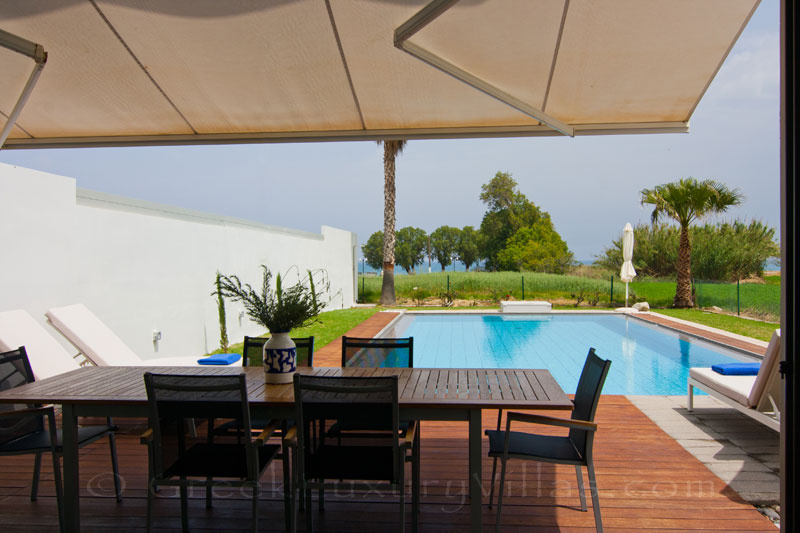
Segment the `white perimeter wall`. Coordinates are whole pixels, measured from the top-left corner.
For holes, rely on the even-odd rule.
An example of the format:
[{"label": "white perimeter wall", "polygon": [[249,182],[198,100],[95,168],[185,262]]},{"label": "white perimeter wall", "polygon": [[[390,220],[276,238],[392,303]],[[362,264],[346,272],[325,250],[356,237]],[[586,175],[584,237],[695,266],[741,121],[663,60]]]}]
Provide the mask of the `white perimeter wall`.
[{"label": "white perimeter wall", "polygon": [[[216,271],[238,275],[242,281],[260,287],[261,275],[259,265],[266,264],[273,273],[283,273],[296,265],[302,271],[321,268],[328,271],[333,299],[329,309],[352,307],[356,288],[356,236],[351,232],[323,226],[320,234],[267,226],[258,223],[170,207],[76,188],[74,179],[0,163],[0,311],[23,308],[44,325],[47,308],[82,302],[144,358],[204,354],[219,346],[218,316],[213,291]],[[241,305],[228,302],[226,306],[228,334],[231,343],[242,342],[243,336],[263,333],[263,329],[240,315]],[[153,343],[153,330],[162,331],[162,341]],[[62,342],[61,336],[48,324],[45,328]]]}]

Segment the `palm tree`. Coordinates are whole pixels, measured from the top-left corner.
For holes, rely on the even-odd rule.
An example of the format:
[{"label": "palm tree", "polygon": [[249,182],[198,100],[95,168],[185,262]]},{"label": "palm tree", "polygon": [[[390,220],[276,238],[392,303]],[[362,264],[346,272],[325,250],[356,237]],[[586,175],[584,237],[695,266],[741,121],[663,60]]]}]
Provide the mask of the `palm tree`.
[{"label": "palm tree", "polygon": [[692,307],[691,280],[691,245],[689,237],[689,227],[692,222],[712,213],[723,213],[729,206],[739,205],[744,198],[738,189],[730,189],[722,183],[712,180],[699,181],[690,177],[675,182],[659,185],[652,189],[642,189],[641,194],[641,203],[655,205],[650,221],[654,224],[665,217],[676,220],[680,227],[679,252],[677,271],[677,286],[673,306],[677,308]]},{"label": "palm tree", "polygon": [[383,253],[383,266],[382,287],[380,301],[381,305],[392,305],[396,303],[395,295],[394,276],[395,254],[395,221],[396,217],[395,202],[396,198],[395,177],[395,158],[403,149],[407,141],[402,140],[377,141],[384,146],[384,230]]}]

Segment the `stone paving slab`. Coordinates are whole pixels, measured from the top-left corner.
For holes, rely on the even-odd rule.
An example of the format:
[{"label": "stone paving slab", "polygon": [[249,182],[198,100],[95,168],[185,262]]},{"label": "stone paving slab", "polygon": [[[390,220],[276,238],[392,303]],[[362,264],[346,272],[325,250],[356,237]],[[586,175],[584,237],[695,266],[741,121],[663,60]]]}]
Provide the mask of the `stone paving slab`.
[{"label": "stone paving slab", "polygon": [[780,502],[780,473],[779,434],[706,395],[695,396],[695,412],[689,413],[686,409],[686,396],[634,396],[626,397],[660,427],[747,501],[757,506],[774,506]]}]

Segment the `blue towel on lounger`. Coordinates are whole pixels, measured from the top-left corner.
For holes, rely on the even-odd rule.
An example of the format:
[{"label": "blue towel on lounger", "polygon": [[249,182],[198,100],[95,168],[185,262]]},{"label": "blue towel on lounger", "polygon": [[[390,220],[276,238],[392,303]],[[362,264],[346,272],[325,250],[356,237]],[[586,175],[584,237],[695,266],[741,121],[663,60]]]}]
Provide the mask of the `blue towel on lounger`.
[{"label": "blue towel on lounger", "polygon": [[712,370],[723,375],[729,375],[752,376],[757,375],[760,368],[760,363],[730,363],[726,364],[722,364],[712,365]]},{"label": "blue towel on lounger", "polygon": [[208,357],[205,357],[198,360],[198,363],[202,365],[229,365],[234,363],[240,359],[241,355],[234,353],[222,353],[218,354],[214,354]]}]

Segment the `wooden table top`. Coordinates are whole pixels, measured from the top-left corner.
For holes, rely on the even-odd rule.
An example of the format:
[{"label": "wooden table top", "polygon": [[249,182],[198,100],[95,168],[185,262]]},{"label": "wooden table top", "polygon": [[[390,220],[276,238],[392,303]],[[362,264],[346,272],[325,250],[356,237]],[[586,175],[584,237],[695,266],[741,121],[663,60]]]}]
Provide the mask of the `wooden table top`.
[{"label": "wooden table top", "polygon": [[[572,403],[548,371],[540,369],[470,369],[342,368],[298,368],[300,373],[325,376],[399,376],[400,407],[505,408],[572,409]],[[279,385],[265,385],[262,367],[85,367],[67,373],[13,389],[0,392],[0,403],[22,403],[146,405],[147,399],[142,375],[148,371],[156,373],[198,375],[225,375],[246,373],[249,399],[251,405],[294,406],[293,384]]]}]

